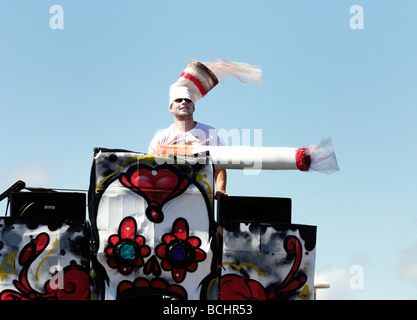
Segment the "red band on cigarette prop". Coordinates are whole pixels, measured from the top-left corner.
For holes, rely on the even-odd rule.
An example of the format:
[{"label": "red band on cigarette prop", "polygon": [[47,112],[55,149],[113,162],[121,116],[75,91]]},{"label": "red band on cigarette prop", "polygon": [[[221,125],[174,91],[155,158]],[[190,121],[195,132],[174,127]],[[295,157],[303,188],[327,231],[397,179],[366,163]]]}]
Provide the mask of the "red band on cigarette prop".
[{"label": "red band on cigarette prop", "polygon": [[311,163],[311,156],[308,154],[307,153],[308,148],[299,148],[296,153],[296,164],[297,168],[301,171],[308,171],[310,167]]}]

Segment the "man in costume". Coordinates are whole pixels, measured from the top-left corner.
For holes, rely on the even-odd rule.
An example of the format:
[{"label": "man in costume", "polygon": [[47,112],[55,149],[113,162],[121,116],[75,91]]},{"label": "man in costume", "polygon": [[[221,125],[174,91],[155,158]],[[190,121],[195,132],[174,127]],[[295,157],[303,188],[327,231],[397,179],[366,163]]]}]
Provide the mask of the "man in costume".
[{"label": "man in costume", "polygon": [[[193,145],[224,146],[225,144],[218,132],[214,127],[198,122],[194,120],[195,102],[206,95],[209,91],[228,75],[233,76],[243,82],[261,83],[261,70],[258,68],[245,63],[231,62],[223,60],[214,60],[216,61],[202,63],[197,61],[191,61],[175,83],[171,85],[170,89],[169,110],[174,116],[174,124],[162,131],[158,132],[152,140],[149,147],[148,154],[157,154],[157,145]],[[227,195],[226,190],[227,174],[225,169],[216,169],[215,173],[216,191],[215,196]]]}]

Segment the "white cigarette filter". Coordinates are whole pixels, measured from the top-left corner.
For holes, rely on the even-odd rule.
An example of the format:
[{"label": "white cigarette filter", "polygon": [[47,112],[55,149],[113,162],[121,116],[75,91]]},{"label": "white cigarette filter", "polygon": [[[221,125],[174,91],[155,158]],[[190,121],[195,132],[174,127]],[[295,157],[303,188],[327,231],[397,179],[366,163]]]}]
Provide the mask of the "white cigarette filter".
[{"label": "white cigarette filter", "polygon": [[175,145],[158,145],[155,149],[155,154],[162,156],[167,156],[171,155],[178,156],[189,156],[208,151],[215,167],[221,169],[239,169],[284,170],[316,171],[330,174],[339,170],[331,138],[327,138],[312,146],[304,148],[276,147],[227,146],[212,146],[179,144]]}]

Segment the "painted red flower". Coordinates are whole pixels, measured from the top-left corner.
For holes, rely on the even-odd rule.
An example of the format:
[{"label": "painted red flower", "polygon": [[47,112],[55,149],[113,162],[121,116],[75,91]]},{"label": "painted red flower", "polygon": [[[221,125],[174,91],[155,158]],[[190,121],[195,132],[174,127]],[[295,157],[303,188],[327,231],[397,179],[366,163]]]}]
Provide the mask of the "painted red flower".
[{"label": "painted red flower", "polygon": [[179,218],[174,221],[172,228],[172,233],[167,233],[162,236],[162,243],[158,245],[155,249],[156,254],[158,258],[162,259],[161,264],[162,269],[166,271],[170,271],[175,282],[179,283],[183,281],[186,276],[187,271],[192,272],[196,271],[198,266],[198,262],[204,261],[206,258],[206,254],[203,250],[199,248],[201,244],[201,240],[197,237],[193,236],[189,236],[189,227],[187,222],[184,218]]},{"label": "painted red flower", "polygon": [[116,269],[116,268],[124,275],[130,274],[135,267],[139,268],[144,265],[144,259],[142,258],[149,256],[151,251],[149,246],[145,245],[146,239],[142,236],[136,235],[137,229],[136,221],[131,217],[126,217],[121,222],[119,226],[118,234],[111,235],[108,239],[108,244],[105,249],[105,253],[108,258],[107,262],[110,267]]}]

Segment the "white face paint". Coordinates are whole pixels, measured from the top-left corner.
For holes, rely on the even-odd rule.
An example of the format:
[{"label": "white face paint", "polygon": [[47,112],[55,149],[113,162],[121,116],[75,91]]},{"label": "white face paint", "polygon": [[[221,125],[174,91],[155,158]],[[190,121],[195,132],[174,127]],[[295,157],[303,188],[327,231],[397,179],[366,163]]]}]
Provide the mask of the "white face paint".
[{"label": "white face paint", "polygon": [[181,98],[174,100],[169,109],[174,115],[174,116],[178,118],[182,118],[185,116],[192,116],[195,110],[195,107],[193,102],[189,99],[184,98]]}]

